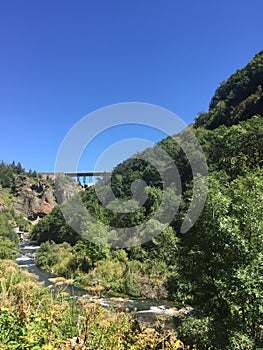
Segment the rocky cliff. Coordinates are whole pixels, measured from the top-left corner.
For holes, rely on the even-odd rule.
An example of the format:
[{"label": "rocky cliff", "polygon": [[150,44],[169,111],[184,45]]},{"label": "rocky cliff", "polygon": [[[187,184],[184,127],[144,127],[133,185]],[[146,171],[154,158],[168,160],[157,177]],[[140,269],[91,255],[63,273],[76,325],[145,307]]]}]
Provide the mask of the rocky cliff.
[{"label": "rocky cliff", "polygon": [[32,221],[35,221],[51,212],[56,203],[53,186],[52,182],[47,180],[37,179],[30,178],[24,175],[21,175],[16,177],[12,190],[12,208],[16,211],[20,213],[25,217]]},{"label": "rocky cliff", "polygon": [[50,213],[56,204],[62,204],[78,192],[81,188],[76,181],[64,176],[58,177],[54,183],[54,179],[44,179],[40,177],[31,177],[26,174],[16,174],[13,178],[10,186],[3,189],[0,184],[0,211],[4,209],[13,209],[18,213],[32,222],[35,223],[41,218]]}]

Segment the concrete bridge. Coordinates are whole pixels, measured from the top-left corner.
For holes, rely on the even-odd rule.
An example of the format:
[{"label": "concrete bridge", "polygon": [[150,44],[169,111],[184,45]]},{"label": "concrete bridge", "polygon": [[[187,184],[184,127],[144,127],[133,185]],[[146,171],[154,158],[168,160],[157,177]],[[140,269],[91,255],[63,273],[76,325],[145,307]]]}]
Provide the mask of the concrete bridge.
[{"label": "concrete bridge", "polygon": [[77,181],[83,180],[81,181],[85,184],[87,183],[85,182],[93,183],[97,178],[110,173],[111,172],[105,171],[88,171],[84,172],[45,172],[37,173],[42,176],[43,179],[47,179],[48,178],[54,180],[56,176],[68,176],[77,179]]}]

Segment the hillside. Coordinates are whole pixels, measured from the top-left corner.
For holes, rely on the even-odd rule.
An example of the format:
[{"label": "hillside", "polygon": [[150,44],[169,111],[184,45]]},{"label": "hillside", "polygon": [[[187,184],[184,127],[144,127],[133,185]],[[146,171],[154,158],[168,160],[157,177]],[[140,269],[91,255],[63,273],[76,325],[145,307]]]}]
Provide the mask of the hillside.
[{"label": "hillside", "polygon": [[[64,219],[60,209],[56,208],[33,229],[33,238],[43,241],[52,240],[56,242],[67,241],[72,245],[44,243],[38,253],[37,262],[42,268],[74,278],[82,284],[90,286],[98,285],[105,289],[138,297],[157,298],[166,298],[191,304],[196,309],[196,316],[182,323],[179,328],[180,338],[187,344],[202,349],[253,349],[262,347],[263,303],[262,295],[263,253],[263,231],[262,227],[263,197],[262,167],[263,134],[263,50],[253,60],[220,85],[211,100],[208,113],[200,114],[195,123],[174,137],[168,137],[153,147],[118,165],[112,175],[112,190],[115,197],[105,189],[110,180],[106,177],[82,194],[82,198],[90,213],[99,220],[96,224],[79,211],[73,200],[65,212],[70,212],[70,222],[78,225],[81,235],[74,234]],[[198,150],[192,141],[191,131],[198,138],[207,161],[209,178],[209,187],[204,207],[196,223],[185,234],[180,231],[194,198],[204,198],[202,183],[194,188],[197,174],[193,172],[188,156],[193,155],[198,158]],[[169,162],[163,162],[160,148],[166,151],[176,165],[180,175],[181,187],[172,174]],[[161,228],[174,202],[181,200],[177,214],[165,230]],[[129,233],[133,226],[138,245],[133,247],[134,236]],[[147,184],[147,188],[141,187],[141,178]],[[162,208],[164,192],[166,197],[166,206]],[[115,247],[124,247],[124,249],[110,249],[109,243]],[[168,179],[165,192],[163,178]],[[142,202],[143,194],[147,192],[146,201]],[[153,216],[162,206],[157,217]],[[124,211],[123,204],[128,203]]]},{"label": "hillside", "polygon": [[208,129],[215,129],[221,125],[225,125],[229,126],[250,118],[254,115],[258,115],[263,116],[263,51],[260,51],[244,68],[237,70],[237,72],[232,75],[217,88],[211,100],[208,113],[200,113],[199,117],[196,120],[194,126],[198,127],[202,126]]},{"label": "hillside", "polygon": [[32,222],[36,221],[51,212],[56,203],[54,192],[54,185],[51,181],[42,179],[36,172],[26,172],[22,167],[20,163],[17,164],[13,163],[9,165],[2,162],[0,165],[0,207],[3,209],[13,209],[16,213],[21,215]]}]

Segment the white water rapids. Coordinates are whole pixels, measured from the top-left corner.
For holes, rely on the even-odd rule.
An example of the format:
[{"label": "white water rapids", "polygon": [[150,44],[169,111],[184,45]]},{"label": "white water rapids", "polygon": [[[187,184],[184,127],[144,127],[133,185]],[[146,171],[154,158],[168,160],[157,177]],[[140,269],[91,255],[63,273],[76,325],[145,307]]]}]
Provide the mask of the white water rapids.
[{"label": "white water rapids", "polygon": [[[123,308],[127,308],[131,311],[136,310],[136,316],[139,322],[151,327],[156,325],[158,323],[157,316],[161,315],[165,316],[165,328],[174,328],[173,317],[181,317],[190,313],[193,309],[189,308],[185,308],[181,306],[178,311],[178,305],[167,301],[155,301],[147,299],[139,300],[125,299],[122,305]],[[38,282],[44,282],[44,286],[54,285],[49,279],[57,276],[41,271],[35,264],[35,257],[36,251],[40,248],[37,244],[37,242],[31,241],[25,241],[20,246],[20,251],[19,255],[16,259],[16,261],[21,267],[38,276]],[[68,286],[68,292],[74,297],[89,298],[91,302],[96,301],[100,303],[104,307],[117,307],[118,302],[115,300],[116,298],[104,296],[98,299],[88,295],[86,291],[75,286]]]}]

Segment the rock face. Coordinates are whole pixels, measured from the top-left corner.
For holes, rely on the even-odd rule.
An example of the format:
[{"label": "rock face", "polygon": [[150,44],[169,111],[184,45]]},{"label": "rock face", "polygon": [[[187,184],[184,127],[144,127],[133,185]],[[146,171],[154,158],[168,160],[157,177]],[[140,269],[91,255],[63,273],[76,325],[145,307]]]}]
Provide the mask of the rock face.
[{"label": "rock face", "polygon": [[66,176],[57,176],[55,180],[55,187],[56,199],[58,203],[59,204],[63,204],[67,202],[67,201],[78,193],[81,187],[77,184],[77,182]]},{"label": "rock face", "polygon": [[[58,177],[54,181],[53,179],[33,178],[23,174],[15,176],[12,186],[8,190],[10,193],[10,200],[12,208],[33,223],[37,223],[39,219],[50,213],[56,204],[63,204],[80,190],[80,187],[77,182],[65,176]],[[7,207],[1,195],[2,190],[0,185],[0,211]]]},{"label": "rock face", "polygon": [[17,176],[14,187],[12,188],[12,192],[14,196],[14,200],[12,206],[15,210],[19,212],[25,217],[32,221],[37,220],[51,212],[51,211],[56,204],[52,183],[49,181],[29,178],[25,176]]}]

